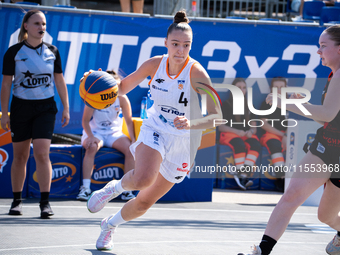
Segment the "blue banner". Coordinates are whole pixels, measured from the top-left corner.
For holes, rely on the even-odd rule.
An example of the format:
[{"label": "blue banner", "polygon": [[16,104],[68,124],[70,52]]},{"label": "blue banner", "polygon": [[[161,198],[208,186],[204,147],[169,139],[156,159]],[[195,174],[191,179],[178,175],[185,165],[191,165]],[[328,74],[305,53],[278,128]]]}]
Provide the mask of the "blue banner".
[{"label": "blue banner", "polygon": [[[222,20],[197,19],[190,23],[193,30],[193,43],[190,56],[201,63],[213,80],[216,90],[222,95],[225,91],[222,84],[229,83],[236,77],[242,77],[247,79],[247,85],[253,88],[254,97],[254,106],[258,107],[270,91],[270,78],[277,76],[283,76],[289,78],[288,86],[302,86],[312,92],[311,103],[320,104],[320,97],[326,79],[318,79],[328,77],[330,69],[321,65],[320,58],[317,53],[319,36],[324,28],[316,26],[297,26],[285,24],[266,24],[258,22],[232,23]],[[58,47],[61,56],[63,69],[69,95],[71,120],[67,127],[61,129],[61,115],[62,105],[58,96],[56,96],[58,111],[55,133],[70,133],[81,134],[82,129],[81,122],[84,105],[79,96],[79,81],[86,71],[100,68],[104,70],[113,69],[118,70],[123,77],[135,71],[144,61],[153,56],[167,53],[164,45],[167,29],[173,20],[150,17],[116,16],[77,11],[62,12],[57,8],[44,8],[47,21],[47,32],[43,40]],[[0,53],[2,57],[9,46],[17,42],[17,37],[24,13],[20,8],[3,4],[0,10],[1,39],[0,44]],[[147,94],[147,79],[127,95],[132,103],[133,116],[139,117],[141,98]],[[1,60],[0,65],[1,71],[3,64]]]}]

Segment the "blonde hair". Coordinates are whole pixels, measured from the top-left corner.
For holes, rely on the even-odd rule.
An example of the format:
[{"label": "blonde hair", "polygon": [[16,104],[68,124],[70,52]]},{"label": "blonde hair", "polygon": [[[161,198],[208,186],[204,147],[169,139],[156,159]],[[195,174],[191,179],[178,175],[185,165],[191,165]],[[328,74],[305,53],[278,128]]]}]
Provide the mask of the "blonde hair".
[{"label": "blonde hair", "polygon": [[35,9],[33,10],[29,10],[25,15],[22,21],[19,34],[18,37],[18,42],[21,42],[27,39],[28,35],[27,36],[27,31],[24,26],[24,23],[27,23],[30,17],[34,15],[35,14],[40,13],[44,14],[39,10]]}]

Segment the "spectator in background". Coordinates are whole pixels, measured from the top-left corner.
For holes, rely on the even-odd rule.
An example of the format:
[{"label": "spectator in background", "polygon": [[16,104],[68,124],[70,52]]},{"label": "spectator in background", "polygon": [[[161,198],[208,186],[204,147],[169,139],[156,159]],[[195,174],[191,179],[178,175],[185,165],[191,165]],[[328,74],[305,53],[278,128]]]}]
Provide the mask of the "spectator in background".
[{"label": "spectator in background", "polygon": [[[244,171],[250,169],[255,163],[259,155],[261,148],[258,137],[256,135],[256,125],[252,120],[248,126],[248,122],[250,118],[250,113],[248,109],[247,100],[244,101],[246,111],[244,115],[233,115],[233,96],[230,95],[229,99],[223,102],[222,106],[223,118],[229,122],[225,125],[218,126],[218,130],[221,132],[220,137],[220,143],[229,146],[233,150],[235,165],[238,172],[233,176],[238,186],[244,191],[254,183],[249,179],[249,171]],[[237,78],[231,83],[242,90],[244,96],[246,96],[247,86],[245,80],[242,78]]]},{"label": "spectator in background", "polygon": [[[291,9],[296,12],[299,12],[299,15],[294,18],[292,18],[292,21],[296,22],[304,20],[303,19],[303,12],[304,0],[292,0],[291,5]],[[325,0],[322,2],[324,2],[326,6],[334,6],[334,3],[338,1],[336,0]]]},{"label": "spectator in background", "polygon": [[[134,159],[129,149],[131,143],[135,142],[134,127],[132,119],[132,114],[130,101],[126,95],[118,96],[115,102],[110,106],[102,110],[96,110],[86,105],[85,106],[83,114],[82,123],[84,129],[81,141],[82,146],[86,149],[85,155],[83,161],[83,184],[80,188],[80,192],[77,197],[78,200],[87,201],[91,194],[90,183],[91,185],[91,177],[93,172],[95,156],[99,149],[104,146],[117,149],[123,153],[125,157],[124,172],[125,173],[134,168]],[[121,109],[132,141],[127,136],[122,133],[122,120],[119,115]],[[124,191],[121,197],[124,200],[129,200],[135,197],[131,191]],[[120,77],[113,71],[106,71],[109,73],[116,79],[117,83],[120,83]]]},{"label": "spectator in background", "polygon": [[[287,138],[286,133],[287,127],[281,126],[281,122],[288,117],[281,115],[281,108],[277,108],[272,114],[258,117],[264,122],[262,128],[266,133],[261,137],[260,141],[261,145],[267,148],[271,156],[272,164],[275,167],[280,167],[284,166],[285,161],[284,160],[283,153],[286,149],[286,142]],[[281,95],[281,88],[287,86],[287,80],[283,77],[276,77],[271,80],[271,93],[273,93],[273,88],[277,88],[277,93]],[[276,172],[277,179],[275,184],[277,189],[283,192],[284,184],[284,173],[280,172]],[[261,106],[260,110],[267,110],[272,107],[264,101]],[[266,120],[273,119],[277,120],[270,123]]]},{"label": "spectator in background", "polygon": [[[25,15],[22,22],[17,43],[9,48],[6,52],[3,59],[3,78],[1,90],[1,106],[2,112],[1,127],[5,130],[11,129],[13,150],[13,160],[11,170],[11,179],[14,198],[9,213],[11,215],[22,215],[22,192],[26,176],[26,166],[30,153],[30,146],[32,141],[34,158],[36,163],[36,173],[41,194],[40,207],[42,219],[54,215],[49,203],[49,197],[52,175],[52,167],[49,156],[50,146],[55,123],[55,117],[58,110],[54,98],[54,83],[64,108],[62,115],[62,128],[69,123],[69,107],[67,87],[63,75],[60,56],[58,50],[55,46],[42,42],[46,29],[46,17],[40,10],[30,10]],[[8,110],[11,88],[12,90],[11,112],[10,117]]]},{"label": "spectator in background", "polygon": [[132,1],[132,6],[134,14],[135,13],[143,13],[144,1],[145,0],[120,0],[120,1],[122,12],[130,12],[131,8],[131,3]]}]

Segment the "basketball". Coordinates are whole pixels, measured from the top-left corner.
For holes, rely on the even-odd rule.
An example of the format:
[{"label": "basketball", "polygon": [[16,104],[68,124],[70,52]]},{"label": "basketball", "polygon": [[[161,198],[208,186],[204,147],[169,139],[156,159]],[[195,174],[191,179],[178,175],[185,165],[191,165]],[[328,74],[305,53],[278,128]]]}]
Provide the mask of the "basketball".
[{"label": "basketball", "polygon": [[86,105],[94,109],[103,109],[108,107],[114,103],[118,95],[118,85],[115,79],[111,75],[106,72],[102,71],[93,71],[85,76],[81,82],[79,88],[79,92],[80,96],[84,101]]}]

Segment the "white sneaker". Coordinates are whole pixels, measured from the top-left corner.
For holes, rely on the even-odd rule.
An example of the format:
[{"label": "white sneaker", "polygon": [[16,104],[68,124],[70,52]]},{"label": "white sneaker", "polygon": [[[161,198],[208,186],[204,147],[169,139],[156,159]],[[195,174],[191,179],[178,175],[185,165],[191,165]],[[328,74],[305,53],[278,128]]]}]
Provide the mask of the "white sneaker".
[{"label": "white sneaker", "polygon": [[96,248],[99,250],[111,250],[113,247],[114,246],[113,241],[113,234],[116,228],[108,223],[108,221],[114,216],[112,215],[108,217],[103,219],[101,222],[101,232],[99,237],[96,242]]},{"label": "white sneaker", "polygon": [[340,255],[340,237],[336,234],[332,241],[327,245],[326,249],[326,253],[332,255]]},{"label": "white sneaker", "polygon": [[119,195],[121,194],[115,191],[115,186],[118,181],[117,180],[113,180],[106,184],[106,186],[99,190],[93,192],[87,202],[87,206],[88,210],[92,213],[95,213],[103,209],[108,202]]},{"label": "white sneaker", "polygon": [[258,246],[255,245],[251,247],[252,250],[251,253],[252,254],[248,254],[240,253],[237,255],[261,255],[262,253],[262,252],[259,246]]},{"label": "white sneaker", "polygon": [[240,180],[237,174],[236,174],[232,177],[234,177],[236,183],[242,190],[246,190],[246,187],[242,185]]},{"label": "white sneaker", "polygon": [[302,17],[301,16],[297,16],[294,18],[292,18],[293,23],[294,22],[298,22],[303,21]]},{"label": "white sneaker", "polygon": [[87,188],[83,186],[81,186],[80,189],[80,191],[77,197],[75,198],[82,201],[87,201],[89,198],[91,194],[91,189]]},{"label": "white sneaker", "polygon": [[121,198],[123,200],[127,201],[132,199],[136,197],[135,196],[132,192],[133,191],[126,191],[122,193]]}]

